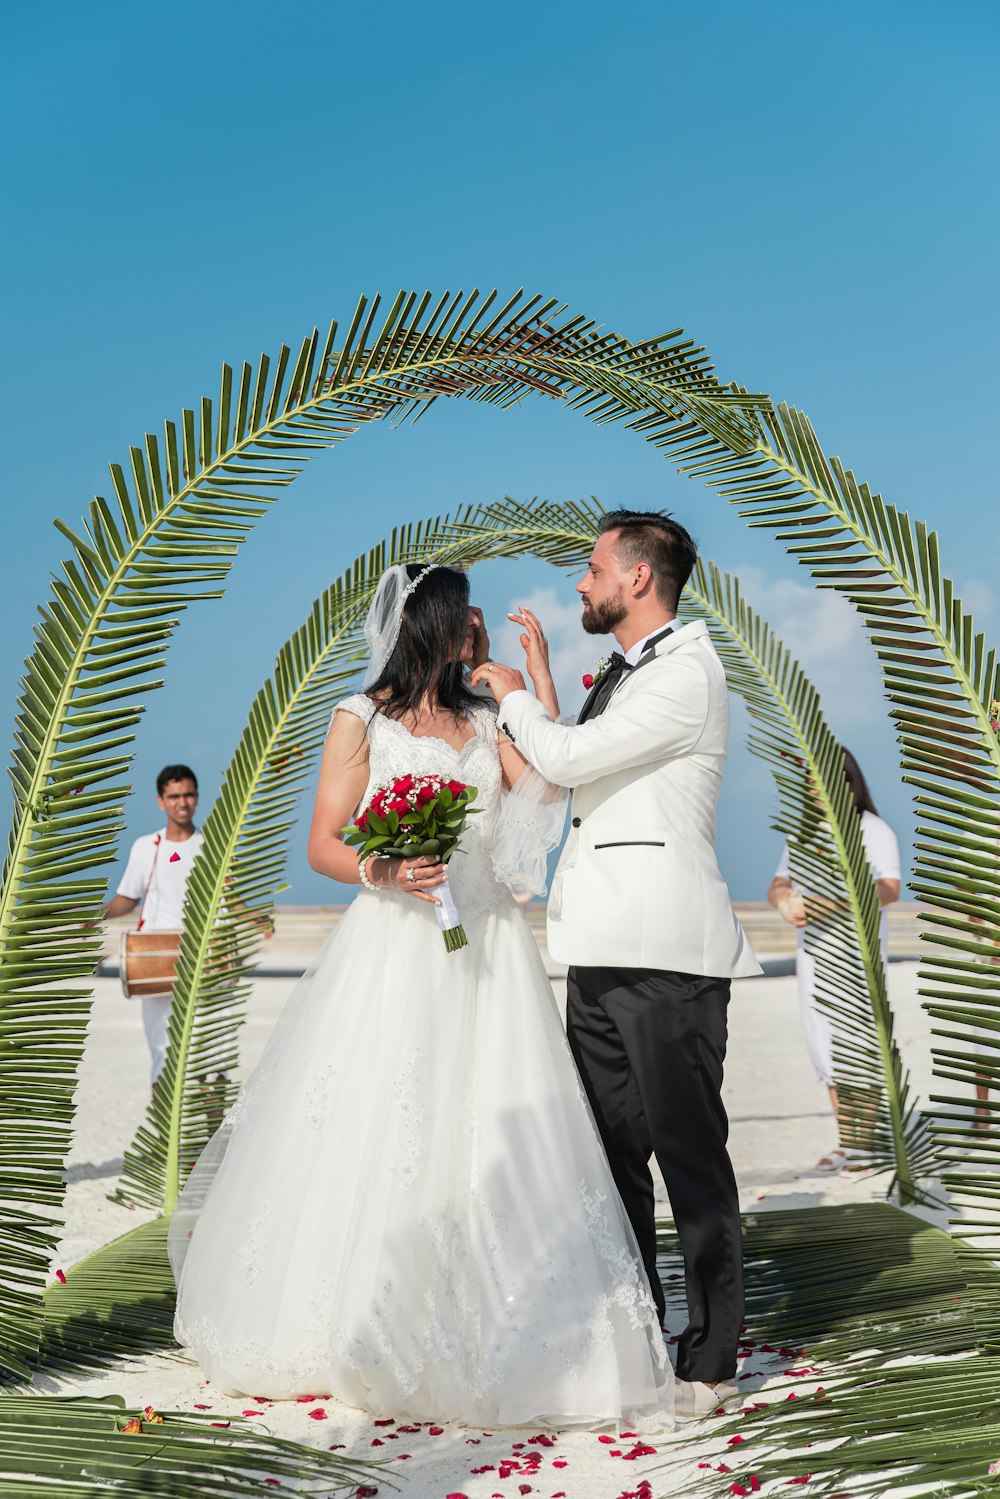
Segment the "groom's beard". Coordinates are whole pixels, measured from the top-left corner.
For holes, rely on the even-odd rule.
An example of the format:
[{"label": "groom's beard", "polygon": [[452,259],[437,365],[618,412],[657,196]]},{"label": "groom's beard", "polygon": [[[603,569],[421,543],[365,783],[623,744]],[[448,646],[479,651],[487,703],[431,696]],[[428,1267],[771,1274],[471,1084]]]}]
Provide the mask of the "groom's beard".
[{"label": "groom's beard", "polygon": [[624,621],[627,615],[623,586],[620,586],[616,594],[600,604],[595,604],[585,597],[583,601],[582,623],[584,630],[588,633],[599,635],[610,634]]}]

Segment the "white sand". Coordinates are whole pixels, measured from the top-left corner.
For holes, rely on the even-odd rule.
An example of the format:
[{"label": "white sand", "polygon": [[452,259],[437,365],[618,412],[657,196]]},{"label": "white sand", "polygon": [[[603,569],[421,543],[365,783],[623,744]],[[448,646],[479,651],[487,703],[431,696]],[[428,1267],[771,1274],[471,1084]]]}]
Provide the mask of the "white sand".
[{"label": "white sand", "polygon": [[[328,1401],[270,1406],[227,1398],[206,1386],[197,1367],[181,1359],[160,1358],[73,1381],[38,1380],[41,1387],[76,1393],[120,1392],[130,1404],[179,1409],[208,1404],[223,1419],[244,1410],[262,1411],[258,1425],[299,1441],[329,1446],[340,1442],[352,1455],[386,1459],[410,1499],[498,1499],[530,1494],[558,1499],[613,1499],[625,1495],[662,1494],[693,1494],[698,1490],[698,1468],[720,1444],[707,1422],[684,1430],[684,1439],[648,1440],[651,1450],[632,1456],[638,1440],[627,1436],[608,1442],[592,1432],[554,1435],[551,1447],[533,1430],[490,1435],[455,1427],[376,1428],[369,1418]],[[793,976],[742,981],[734,987],[726,1094],[731,1122],[731,1146],[744,1208],[763,1210],[879,1199],[885,1190],[879,1177],[816,1175],[812,1165],[835,1141],[824,1089],[815,1081],[801,1038]],[[82,1068],[76,1138],[69,1162],[66,1231],[56,1264],[64,1267],[141,1221],[141,1215],[108,1202],[123,1155],[148,1097],[148,1061],[137,1004],[122,1000],[117,980],[98,980],[88,1050]],[[911,1066],[916,1094],[926,1097],[930,1080],[929,1031],[916,996],[916,963],[891,965],[890,988],[902,1051]],[[246,1068],[253,1066],[294,978],[257,978],[242,1046]],[[781,1398],[789,1391],[788,1360],[759,1355],[741,1366],[748,1395],[769,1383]],[[683,1308],[675,1301],[667,1314],[670,1327],[683,1326]],[[520,1464],[500,1471],[504,1459]],[[665,1472],[664,1460],[679,1464]],[[712,1463],[726,1460],[715,1450]]]}]

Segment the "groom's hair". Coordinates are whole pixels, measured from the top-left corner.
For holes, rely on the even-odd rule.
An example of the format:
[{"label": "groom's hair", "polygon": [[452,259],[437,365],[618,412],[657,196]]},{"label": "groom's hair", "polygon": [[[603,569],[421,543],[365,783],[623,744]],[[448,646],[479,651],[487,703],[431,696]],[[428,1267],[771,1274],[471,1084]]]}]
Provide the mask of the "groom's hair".
[{"label": "groom's hair", "polygon": [[665,512],[659,511],[644,512],[622,509],[605,513],[599,524],[599,533],[620,532],[613,548],[622,567],[632,567],[644,562],[651,568],[657,600],[665,608],[676,611],[681,594],[697,561],[697,547],[688,531]]}]

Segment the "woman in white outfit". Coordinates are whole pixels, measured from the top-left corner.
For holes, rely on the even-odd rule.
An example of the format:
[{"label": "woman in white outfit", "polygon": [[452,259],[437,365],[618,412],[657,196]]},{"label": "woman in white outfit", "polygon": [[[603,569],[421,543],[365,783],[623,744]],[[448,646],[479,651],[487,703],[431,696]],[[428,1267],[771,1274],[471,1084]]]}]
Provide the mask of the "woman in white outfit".
[{"label": "woman in white outfit", "polygon": [[[811,893],[791,878],[787,843],[766,898],[789,923],[797,928],[796,961],[801,1016],[807,1049],[820,1082],[827,1086],[835,1120],[838,1116],[838,1097],[833,1068],[833,1033],[829,1016],[817,1007],[815,996],[815,959],[805,946],[806,914],[805,895]],[[861,823],[862,839],[882,909],[881,942],[883,963],[888,960],[888,926],[886,908],[900,897],[901,875],[898,841],[890,826],[878,815],[864,776],[854,756],[844,748],[845,771]],[[842,1170],[851,1163],[851,1151],[839,1143],[817,1161],[817,1169],[830,1172]]]},{"label": "woman in white outfit", "polygon": [[[337,706],[324,750],[309,846],[312,867],[341,882],[364,886],[291,996],[257,1068],[187,1184],[171,1230],[171,1257],[178,1283],[176,1333],[222,1390],[286,1399],[320,1392],[381,1417],[447,1419],[478,1426],[636,1421],[663,1427],[671,1424],[672,1376],[648,1281],[572,1061],[548,979],[531,933],[504,881],[512,792],[531,771],[498,729],[495,713],[466,691],[461,669],[474,649],[466,576],[444,567],[396,567],[384,575],[369,617],[375,681]],[[381,786],[403,774],[438,774],[476,786],[478,807],[446,872],[469,946],[447,953],[435,915],[445,869],[431,858],[359,860],[341,833]],[[549,678],[535,688],[557,712]],[[539,825],[537,803],[523,825]]]}]

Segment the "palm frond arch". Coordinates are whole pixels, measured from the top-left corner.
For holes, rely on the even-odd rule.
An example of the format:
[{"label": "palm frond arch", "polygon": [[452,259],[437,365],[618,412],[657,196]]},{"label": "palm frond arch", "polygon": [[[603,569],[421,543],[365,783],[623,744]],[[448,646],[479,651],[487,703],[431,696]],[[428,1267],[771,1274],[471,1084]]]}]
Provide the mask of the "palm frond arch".
[{"label": "palm frond arch", "polygon": [[[131,452],[129,465],[112,465],[113,499],[96,498],[78,531],[57,522],[73,548],[41,617],[22,685],[12,769],[15,807],[0,899],[0,1063],[17,1053],[17,1068],[1,1067],[0,1272],[18,1292],[0,1324],[0,1358],[20,1372],[38,1335],[41,1289],[55,1230],[88,993],[76,984],[91,972],[96,942],[82,929],[105,892],[104,870],[116,854],[134,731],[178,616],[195,599],[218,596],[239,544],[254,521],[314,455],[372,421],[418,414],[443,394],[509,407],[530,392],[561,399],[597,423],[624,421],[689,473],[699,475],[800,555],[822,582],[851,596],[871,629],[884,626],[883,668],[900,672],[906,631],[920,633],[919,649],[937,653],[934,708],[946,732],[934,743],[913,696],[895,698],[908,766],[930,821],[943,824],[950,805],[941,790],[968,787],[957,836],[932,826],[935,858],[924,861],[930,886],[948,906],[947,879],[965,870],[967,889],[937,926],[943,1006],[961,1006],[958,1023],[973,1030],[984,999],[973,966],[982,936],[1000,938],[997,907],[969,853],[994,864],[1000,758],[984,702],[997,687],[997,667],[940,572],[935,539],[893,510],[824,456],[805,418],[715,378],[705,354],[678,331],[635,344],[549,301],[400,294],[383,316],[378,299],[361,300],[341,342],[334,323],[323,341],[315,329],[298,348],[234,372],[224,365],[217,403],[207,398]],[[961,679],[957,708],[940,687],[950,671]],[[869,561],[886,581],[857,587]]]}]

